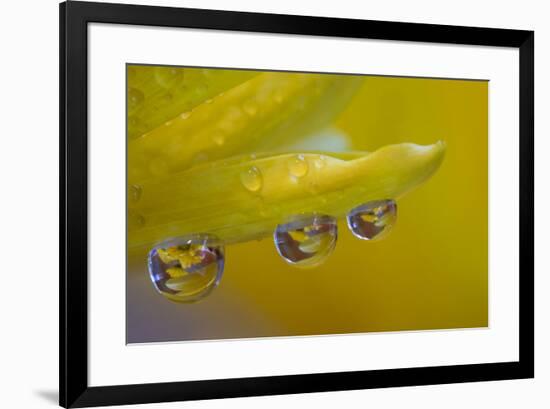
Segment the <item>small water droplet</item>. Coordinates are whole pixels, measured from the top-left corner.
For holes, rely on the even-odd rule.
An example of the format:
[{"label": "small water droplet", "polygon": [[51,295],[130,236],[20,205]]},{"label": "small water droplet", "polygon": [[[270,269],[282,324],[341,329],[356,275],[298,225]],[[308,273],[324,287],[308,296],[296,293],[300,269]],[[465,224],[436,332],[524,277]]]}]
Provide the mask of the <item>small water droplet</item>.
[{"label": "small water droplet", "polygon": [[143,135],[143,134],[147,132],[147,124],[145,123],[139,118],[135,116],[132,116],[128,118],[128,137],[131,139],[135,139]]},{"label": "small water droplet", "polygon": [[136,184],[129,186],[129,192],[128,197],[131,203],[136,203],[140,200],[142,193],[142,187],[139,185],[134,185]]},{"label": "small water droplet", "polygon": [[324,155],[320,155],[315,159],[314,164],[315,168],[320,169],[324,168],[326,165],[327,161],[327,157]]},{"label": "small water droplet", "polygon": [[397,205],[394,200],[381,200],[377,201],[372,201],[357,207],[353,209],[348,213],[347,218],[348,227],[355,236],[363,240],[372,240],[384,237],[391,229],[395,223],[397,218]]},{"label": "small water droplet", "polygon": [[213,99],[208,99],[203,103],[207,104],[211,104],[213,101]]},{"label": "small water droplet", "polygon": [[141,214],[137,213],[134,211],[128,211],[128,227],[131,229],[138,229],[144,226],[145,224],[145,219]]},{"label": "small water droplet", "polygon": [[253,116],[257,114],[258,110],[258,106],[255,101],[249,100],[243,104],[243,109],[246,114],[252,117]]},{"label": "small water droplet", "polygon": [[214,132],[212,136],[212,139],[217,146],[221,146],[224,144],[225,140],[225,135],[221,132]]},{"label": "small water droplet", "polygon": [[260,190],[263,184],[263,178],[260,170],[255,166],[253,166],[248,169],[242,172],[240,176],[241,182],[246,189],[252,192],[256,192]]},{"label": "small water droplet", "polygon": [[288,263],[300,267],[314,267],[324,262],[333,251],[335,247],[337,239],[337,221],[334,217],[323,215],[309,215],[305,216],[300,216],[288,223],[277,226],[274,235],[274,240],[276,248],[280,256]]},{"label": "small water droplet", "polygon": [[139,90],[135,88],[130,88],[128,91],[128,108],[129,110],[133,110],[138,107],[138,106],[144,99],[144,94]]},{"label": "small water droplet", "polygon": [[155,67],[155,79],[162,87],[166,88],[170,88],[174,86],[179,84],[183,79],[184,75],[182,69],[171,67]]},{"label": "small water droplet", "polygon": [[224,271],[224,246],[216,236],[205,234],[198,234],[172,240],[155,247],[149,252],[148,263],[150,277],[156,290],[168,299],[176,302],[187,303],[194,302],[204,298],[219,284]]},{"label": "small water droplet", "polygon": [[318,193],[319,188],[319,184],[317,181],[313,180],[306,185],[306,189],[309,193],[314,194]]},{"label": "small water droplet", "polygon": [[288,169],[290,174],[295,177],[298,178],[302,177],[306,175],[308,171],[308,164],[306,160],[302,154],[298,154],[290,158],[287,163]]},{"label": "small water droplet", "polygon": [[191,115],[191,111],[189,111],[182,113],[180,116],[180,118],[184,120],[188,119]]}]

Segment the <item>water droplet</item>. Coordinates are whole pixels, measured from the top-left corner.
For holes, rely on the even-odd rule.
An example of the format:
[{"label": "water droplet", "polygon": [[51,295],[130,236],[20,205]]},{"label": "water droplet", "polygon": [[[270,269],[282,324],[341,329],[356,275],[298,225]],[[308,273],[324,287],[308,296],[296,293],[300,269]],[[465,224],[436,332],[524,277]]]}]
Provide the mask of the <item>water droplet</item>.
[{"label": "water droplet", "polygon": [[225,135],[221,132],[214,132],[212,136],[212,139],[217,146],[221,146],[224,144],[225,140]]},{"label": "water droplet", "polygon": [[381,238],[389,232],[395,223],[397,218],[397,205],[394,200],[380,200],[378,201],[372,201],[352,209],[348,214],[347,219],[348,227],[356,237],[365,240],[372,240]]},{"label": "water droplet", "polygon": [[258,110],[258,106],[254,101],[250,100],[248,101],[246,101],[243,105],[243,109],[246,114],[252,117],[253,116],[257,114]]},{"label": "water droplet", "polygon": [[288,263],[300,267],[314,267],[324,262],[334,249],[337,241],[337,221],[334,217],[323,215],[309,215],[307,216],[301,216],[288,223],[277,226],[274,235],[274,240],[276,248],[280,256]]},{"label": "water droplet", "polygon": [[138,106],[144,99],[144,94],[139,90],[135,88],[130,88],[128,91],[128,108],[129,110],[133,110],[138,107]]},{"label": "water droplet", "polygon": [[139,185],[131,185],[129,188],[128,199],[129,197],[130,202],[135,203],[136,203],[140,200],[142,192],[142,187]]},{"label": "water droplet", "polygon": [[174,86],[179,84],[183,79],[184,75],[182,69],[171,67],[155,67],[155,78],[158,83],[165,88],[170,88]]},{"label": "water droplet", "polygon": [[289,172],[292,176],[299,178],[305,176],[308,171],[308,164],[306,160],[302,154],[294,156],[288,160],[287,164]]},{"label": "water droplet", "polygon": [[252,192],[256,192],[260,190],[263,184],[263,180],[261,172],[255,165],[246,170],[242,172],[240,176],[241,182],[246,189]]},{"label": "water droplet", "polygon": [[182,113],[180,116],[180,118],[184,120],[188,119],[191,115],[191,111],[189,111]]},{"label": "water droplet", "polygon": [[306,185],[306,189],[309,193],[314,194],[318,193],[319,188],[319,184],[317,181],[313,180]]},{"label": "water droplet", "polygon": [[210,98],[210,99],[205,100],[204,103],[207,104],[211,104],[213,101],[214,100]]},{"label": "water droplet", "polygon": [[207,296],[220,282],[224,268],[224,247],[220,240],[213,235],[203,234],[198,234],[172,240],[155,247],[149,254],[148,259],[149,274],[155,288],[160,294],[173,301],[185,303],[195,302]]},{"label": "water droplet", "polygon": [[128,118],[128,136],[130,139],[134,139],[139,137],[143,135],[143,134],[147,132],[147,124],[145,123],[139,118],[135,116],[132,116]]},{"label": "water droplet", "polygon": [[135,212],[136,211],[128,211],[128,227],[131,229],[138,229],[144,226],[145,225],[145,221],[144,217],[140,214]]},{"label": "water droplet", "polygon": [[315,168],[320,169],[324,168],[326,165],[327,161],[327,157],[324,155],[320,155],[315,159],[314,164]]}]

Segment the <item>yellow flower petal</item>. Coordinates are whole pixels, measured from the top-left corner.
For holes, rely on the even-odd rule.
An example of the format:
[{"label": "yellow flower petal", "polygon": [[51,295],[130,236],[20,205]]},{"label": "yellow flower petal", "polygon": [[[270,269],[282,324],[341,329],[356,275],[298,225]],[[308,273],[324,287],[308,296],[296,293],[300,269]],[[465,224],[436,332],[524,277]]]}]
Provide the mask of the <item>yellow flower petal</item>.
[{"label": "yellow flower petal", "polygon": [[129,141],[128,152],[129,166],[128,178],[133,182],[177,172],[202,163],[228,157],[246,152],[271,150],[271,146],[277,146],[307,135],[331,122],[345,106],[363,81],[361,76],[267,72],[259,75],[198,106],[190,112],[186,112],[136,139]]},{"label": "yellow flower petal", "polygon": [[[342,218],[353,208],[368,201],[384,199],[397,199],[425,181],[437,170],[444,156],[445,143],[439,142],[432,145],[424,146],[409,144],[389,145],[371,153],[354,152],[337,154],[323,153],[298,153],[275,155],[259,155],[254,158],[241,156],[206,164],[170,176],[150,179],[141,185],[141,196],[138,202],[131,205],[131,210],[143,218],[143,224],[129,229],[129,247],[149,247],[168,238],[197,233],[214,234],[226,243],[242,242],[265,237],[272,234],[277,224],[284,223],[291,217],[302,214],[317,213]],[[251,168],[255,170],[252,174],[257,184],[243,183],[243,175],[250,175]]]},{"label": "yellow flower petal", "polygon": [[197,68],[165,67],[158,66],[130,65],[127,70],[128,76],[128,139],[133,139],[146,133],[215,96],[257,75],[255,71],[231,70],[213,70]]}]

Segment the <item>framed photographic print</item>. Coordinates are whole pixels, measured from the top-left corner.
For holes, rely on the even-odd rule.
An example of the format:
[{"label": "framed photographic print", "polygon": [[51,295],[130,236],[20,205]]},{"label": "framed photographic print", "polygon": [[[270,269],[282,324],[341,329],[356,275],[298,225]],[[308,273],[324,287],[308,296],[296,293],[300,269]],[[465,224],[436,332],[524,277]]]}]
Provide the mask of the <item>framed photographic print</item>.
[{"label": "framed photographic print", "polygon": [[534,377],[533,246],[534,32],[527,31],[69,1],[60,5],[61,242],[60,247],[60,405],[78,407],[524,378]]}]

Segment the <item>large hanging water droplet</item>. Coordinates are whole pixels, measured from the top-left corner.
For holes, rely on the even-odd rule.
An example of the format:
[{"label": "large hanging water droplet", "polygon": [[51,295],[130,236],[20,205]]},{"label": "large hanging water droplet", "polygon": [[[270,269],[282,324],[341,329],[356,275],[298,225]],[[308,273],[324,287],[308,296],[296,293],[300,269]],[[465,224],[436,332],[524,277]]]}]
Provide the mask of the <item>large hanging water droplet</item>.
[{"label": "large hanging water droplet", "polygon": [[387,234],[395,223],[397,218],[397,205],[394,200],[380,200],[378,201],[372,201],[352,209],[348,214],[347,219],[348,227],[355,236],[363,240],[372,240],[381,238]]},{"label": "large hanging water droplet", "polygon": [[220,282],[224,268],[224,248],[221,242],[215,236],[204,234],[199,234],[176,239],[157,246],[149,253],[148,262],[150,277],[157,291],[170,300],[184,303],[195,302],[207,296]]},{"label": "large hanging water droplet", "polygon": [[248,169],[242,172],[240,176],[241,182],[246,189],[252,192],[256,192],[260,190],[262,186],[263,182],[263,177],[262,179],[261,171],[255,166],[253,166]]},{"label": "large hanging water droplet", "polygon": [[285,261],[298,267],[314,267],[324,262],[334,249],[337,241],[337,220],[331,216],[321,215],[310,215],[299,217],[286,224],[278,225],[275,231],[274,236],[275,245],[278,252]]}]

